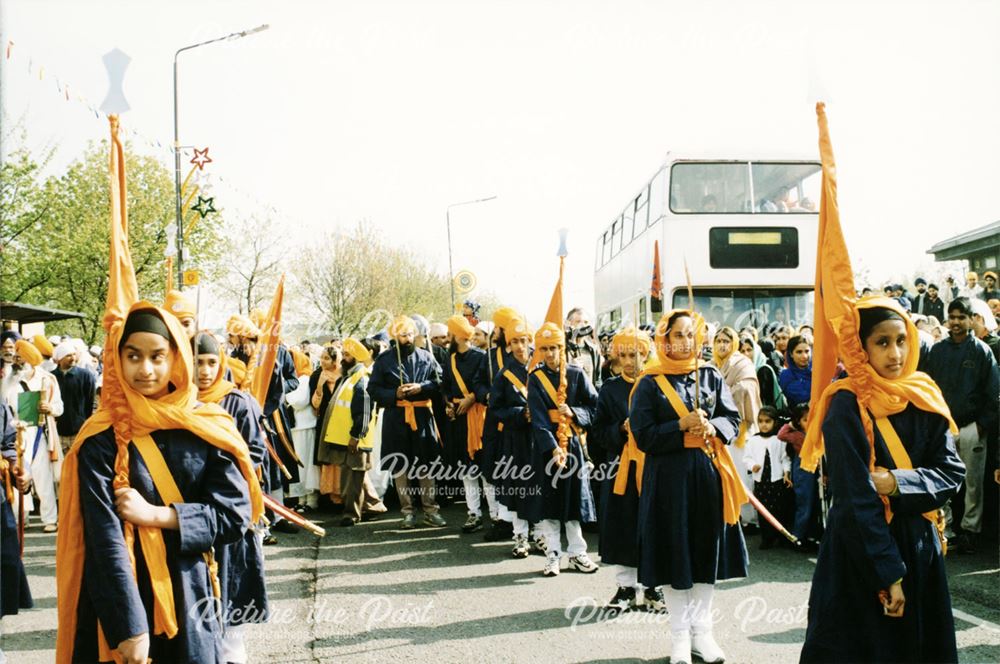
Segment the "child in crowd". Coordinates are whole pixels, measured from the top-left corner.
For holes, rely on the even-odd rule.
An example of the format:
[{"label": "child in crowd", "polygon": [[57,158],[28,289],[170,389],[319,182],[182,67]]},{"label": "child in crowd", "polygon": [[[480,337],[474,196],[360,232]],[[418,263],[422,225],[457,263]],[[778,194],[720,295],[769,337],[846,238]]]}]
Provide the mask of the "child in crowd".
[{"label": "child in crowd", "polygon": [[[792,497],[789,489],[792,485],[791,478],[791,460],[786,449],[786,444],[777,437],[779,418],[777,408],[765,406],[760,409],[757,419],[759,432],[747,439],[744,454],[744,463],[753,476],[753,493],[770,512],[780,521],[784,520],[790,511]],[[771,549],[780,538],[778,531],[765,520],[760,519],[761,537],[760,549]]]}]

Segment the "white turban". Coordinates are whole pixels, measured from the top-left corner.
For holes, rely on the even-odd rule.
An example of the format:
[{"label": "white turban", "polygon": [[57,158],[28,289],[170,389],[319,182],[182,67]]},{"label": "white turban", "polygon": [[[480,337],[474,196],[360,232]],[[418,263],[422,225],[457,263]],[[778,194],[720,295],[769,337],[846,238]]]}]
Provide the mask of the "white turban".
[{"label": "white turban", "polygon": [[448,329],[446,325],[440,322],[436,322],[430,325],[430,337],[446,336],[448,333]]},{"label": "white turban", "polygon": [[72,354],[77,352],[76,346],[69,340],[62,342],[55,346],[52,357],[52,360],[57,363],[59,362],[68,355]]}]

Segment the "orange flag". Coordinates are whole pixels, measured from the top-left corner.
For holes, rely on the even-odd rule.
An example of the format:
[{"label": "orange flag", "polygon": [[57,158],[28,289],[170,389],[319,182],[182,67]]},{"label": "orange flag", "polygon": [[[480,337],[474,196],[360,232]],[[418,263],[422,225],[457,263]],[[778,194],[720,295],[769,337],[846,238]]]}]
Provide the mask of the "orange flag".
[{"label": "orange flag", "polygon": [[117,115],[110,115],[109,119],[111,132],[110,169],[110,197],[111,211],[109,270],[109,279],[103,328],[107,332],[115,321],[125,319],[132,304],[138,301],[138,288],[128,242],[128,218],[126,200],[127,189],[123,148],[118,135],[119,123]]},{"label": "orange flag", "polygon": [[660,262],[660,254],[657,239],[654,243],[654,254],[653,269],[650,292],[650,307],[652,313],[661,313],[663,309],[662,296],[662,286]]},{"label": "orange flag", "polygon": [[[838,332],[842,318],[851,315],[850,304],[856,297],[853,271],[840,223],[837,196],[836,168],[824,106],[821,101],[816,107],[819,130],[819,146],[822,165],[822,185],[819,216],[819,225],[815,283],[814,344],[811,394],[810,403],[819,403],[821,394],[834,378],[838,359]],[[811,417],[809,425],[809,437],[818,436],[822,423]]]},{"label": "orange flag", "polygon": [[[562,328],[563,326],[563,304],[562,291],[564,268],[564,256],[560,256],[559,272],[559,276],[550,300],[550,302],[543,322],[551,322]],[[529,368],[535,368],[542,360],[541,353],[536,348],[529,364]]]},{"label": "orange flag", "polygon": [[266,327],[261,327],[262,337],[257,341],[262,345],[256,370],[254,374],[250,391],[259,404],[264,405],[268,389],[275,366],[280,338],[280,334],[284,285],[284,274],[278,284],[265,321]]}]

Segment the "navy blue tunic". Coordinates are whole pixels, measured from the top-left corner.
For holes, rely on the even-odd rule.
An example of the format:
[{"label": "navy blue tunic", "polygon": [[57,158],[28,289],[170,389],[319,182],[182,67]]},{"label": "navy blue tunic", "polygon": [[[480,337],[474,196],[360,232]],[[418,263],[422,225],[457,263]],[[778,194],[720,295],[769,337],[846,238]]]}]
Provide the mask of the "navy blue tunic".
[{"label": "navy blue tunic", "polygon": [[[724,524],[719,474],[709,457],[700,449],[684,448],[678,416],[651,375],[641,378],[632,399],[629,420],[638,448],[646,454],[639,510],[639,581],[648,588],[667,584],[678,590],[690,589],[694,583],[713,584],[716,580],[747,576],[748,556],[740,525]],[[718,370],[710,366],[702,366],[699,373],[701,406],[723,441],[728,445],[738,436],[739,415],[728,388]],[[694,372],[690,374],[666,376],[688,408],[694,410]]]},{"label": "navy blue tunic", "polygon": [[[583,446],[579,436],[574,433],[569,439],[565,466],[561,469],[553,462],[552,452],[558,445],[556,436],[557,424],[550,422],[549,411],[556,408],[539,379],[538,374],[544,373],[554,388],[559,389],[559,370],[554,371],[543,365],[530,374],[528,381],[528,402],[531,418],[531,428],[535,448],[534,471],[535,487],[541,492],[540,513],[531,512],[519,517],[534,521],[549,519],[590,523],[596,521],[596,513]],[[566,404],[572,409],[575,425],[585,430],[590,427],[597,405],[597,394],[583,370],[573,365],[567,365],[566,370],[567,389]]]},{"label": "navy blue tunic", "polygon": [[368,385],[369,395],[384,409],[382,430],[381,469],[397,475],[419,465],[425,467],[441,458],[440,438],[431,409],[426,407],[414,407],[417,428],[415,432],[405,421],[405,409],[397,405],[396,389],[403,383],[417,383],[421,385],[420,393],[410,396],[409,401],[416,402],[428,400],[441,391],[441,368],[430,352],[420,348],[413,348],[407,353],[402,355],[404,377],[400,379],[397,353],[394,347],[378,355],[374,362]]},{"label": "navy blue tunic", "polygon": [[619,468],[620,457],[628,436],[620,430],[628,415],[628,396],[634,384],[617,375],[605,381],[599,393],[597,411],[589,438],[592,444],[601,447],[607,458],[611,459],[605,470],[616,467],[618,472],[628,472],[628,482],[625,494],[620,496],[613,492],[617,473],[605,472],[601,482],[601,496],[599,553],[604,563],[638,567],[638,523],[639,495],[634,466],[628,469]]},{"label": "navy blue tunic", "polygon": [[487,350],[487,360],[480,365],[480,374],[476,377],[476,382],[485,386],[487,393],[487,411],[483,437],[483,448],[477,456],[477,463],[486,481],[492,484],[496,466],[500,453],[500,448],[502,441],[498,427],[499,423],[492,409],[490,398],[493,383],[503,370],[500,366],[499,358],[503,358],[504,367],[517,363],[512,355],[503,349],[493,346]]},{"label": "navy blue tunic", "polygon": [[519,364],[511,358],[511,362],[505,363],[505,367],[495,378],[490,395],[491,410],[502,429],[496,433],[497,450],[493,472],[486,479],[497,487],[497,495],[499,502],[522,518],[526,515],[536,515],[542,512],[541,494],[534,477],[536,470],[534,441],[528,415],[528,401],[507,377],[508,373],[517,378],[523,386],[528,386],[528,373],[526,367]]},{"label": "navy blue tunic", "polygon": [[[249,525],[251,512],[248,487],[234,458],[185,430],[162,430],[151,434],[186,502],[174,505],[180,529],[162,531],[173,588],[179,632],[173,640],[150,634],[150,657],[156,662],[211,664],[219,661],[219,639],[221,631],[204,554],[216,546],[237,541]],[[98,618],[112,648],[125,639],[144,632],[151,632],[153,599],[148,570],[136,537],[136,575],[132,570],[123,535],[123,522],[115,512],[113,482],[116,445],[112,428],[85,440],[79,451],[79,477],[86,552],[79,602],[73,661],[98,662],[97,629]],[[151,476],[134,443],[129,445],[130,484],[152,505],[163,505]]]},{"label": "navy blue tunic", "polygon": [[[489,386],[480,380],[486,360],[486,352],[470,346],[465,353],[454,353],[449,355],[448,361],[443,369],[442,389],[445,401],[457,409],[456,399],[462,399],[463,395],[451,367],[451,356],[456,357],[455,363],[467,390],[475,394],[477,403],[486,404]],[[477,461],[482,454],[477,452],[476,459],[470,459],[468,453],[468,430],[466,414],[458,415],[456,410],[455,418],[447,421],[448,432],[445,436],[443,459],[446,465],[450,468],[469,465],[470,461]]]},{"label": "navy blue tunic", "polygon": [[[0,480],[0,616],[17,614],[20,609],[28,609],[34,607],[23,562],[21,558],[17,522],[12,506],[6,499],[6,485]],[[13,425],[14,416],[9,406],[5,403],[0,403],[0,452],[12,469],[16,464],[16,431]]]},{"label": "navy blue tunic", "polygon": [[[268,614],[268,599],[266,589],[262,545],[259,535],[252,529],[248,529],[238,541],[216,547],[216,558],[221,589],[221,604],[227,625],[235,625],[266,622]],[[222,399],[219,405],[230,414],[248,447],[251,460],[256,468],[262,467],[267,455],[262,432],[259,425],[260,409],[255,400],[244,392],[233,390]]]},{"label": "navy blue tunic", "polygon": [[[895,470],[899,496],[889,498],[894,517],[887,525],[883,507],[869,476],[870,445],[863,428],[856,397],[846,390],[834,394],[823,425],[828,476],[834,498],[816,566],[810,595],[806,639],[801,655],[802,662],[881,661],[906,662],[957,662],[953,617],[944,561],[935,529],[921,514],[941,507],[954,495],[964,479],[965,471],[943,417],[910,406],[889,419],[912,460],[913,470]],[[906,601],[902,618],[886,617],[876,594],[901,578]],[[880,433],[875,427],[875,464],[890,469],[896,468]]]}]

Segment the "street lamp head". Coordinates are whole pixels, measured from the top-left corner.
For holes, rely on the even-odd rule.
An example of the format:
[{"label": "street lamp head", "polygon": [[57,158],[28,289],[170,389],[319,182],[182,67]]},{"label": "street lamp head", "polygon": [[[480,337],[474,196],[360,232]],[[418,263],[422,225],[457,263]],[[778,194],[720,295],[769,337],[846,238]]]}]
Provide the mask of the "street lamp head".
[{"label": "street lamp head", "polygon": [[269,29],[269,24],[263,24],[254,28],[235,33],[229,36],[230,41],[234,40],[254,34],[265,31]]}]

